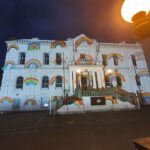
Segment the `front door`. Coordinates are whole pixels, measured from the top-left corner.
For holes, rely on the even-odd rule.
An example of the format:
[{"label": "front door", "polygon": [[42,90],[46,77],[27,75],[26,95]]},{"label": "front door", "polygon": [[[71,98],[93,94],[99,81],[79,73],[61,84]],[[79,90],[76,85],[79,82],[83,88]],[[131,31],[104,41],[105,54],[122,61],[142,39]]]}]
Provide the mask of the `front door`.
[{"label": "front door", "polygon": [[87,77],[82,76],[81,79],[82,89],[87,89]]}]

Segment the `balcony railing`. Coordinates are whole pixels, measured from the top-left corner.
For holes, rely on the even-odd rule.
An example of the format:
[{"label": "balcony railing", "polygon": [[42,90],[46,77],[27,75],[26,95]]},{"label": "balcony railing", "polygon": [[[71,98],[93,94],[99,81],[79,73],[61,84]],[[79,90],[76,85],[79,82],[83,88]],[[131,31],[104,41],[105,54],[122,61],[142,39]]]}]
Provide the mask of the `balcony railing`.
[{"label": "balcony railing", "polygon": [[82,61],[78,62],[76,61],[72,61],[68,64],[71,65],[75,65],[79,66],[77,65],[82,66],[98,66],[102,64],[99,62],[94,62]]}]

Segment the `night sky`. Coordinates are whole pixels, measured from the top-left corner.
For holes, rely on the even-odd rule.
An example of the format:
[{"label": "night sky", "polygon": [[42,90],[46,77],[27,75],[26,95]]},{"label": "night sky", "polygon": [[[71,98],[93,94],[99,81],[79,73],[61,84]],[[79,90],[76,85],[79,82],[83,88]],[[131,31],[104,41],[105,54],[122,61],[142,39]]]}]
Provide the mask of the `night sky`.
[{"label": "night sky", "polygon": [[120,11],[123,0],[0,0],[0,51],[1,49],[0,58],[0,67],[3,66],[5,56],[6,48],[4,41],[9,40],[10,37],[15,37],[18,39],[22,38],[26,38],[39,37],[40,39],[61,40],[65,40],[68,38],[73,38],[82,33],[101,42],[117,42],[126,41],[129,43],[135,42],[132,29],[132,25],[129,24],[123,21],[121,17]]}]

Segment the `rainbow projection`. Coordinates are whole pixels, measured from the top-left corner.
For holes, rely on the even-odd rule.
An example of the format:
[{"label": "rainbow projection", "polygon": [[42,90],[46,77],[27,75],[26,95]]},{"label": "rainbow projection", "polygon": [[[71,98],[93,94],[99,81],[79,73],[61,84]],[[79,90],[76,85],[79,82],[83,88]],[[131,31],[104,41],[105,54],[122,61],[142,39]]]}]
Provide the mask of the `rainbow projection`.
[{"label": "rainbow projection", "polygon": [[125,78],[121,73],[117,72],[116,73],[112,72],[114,73],[109,73],[105,76],[111,77],[111,79],[110,77],[111,81],[117,78],[115,77],[118,76],[120,77],[122,82],[125,82]]},{"label": "rainbow projection", "polygon": [[32,60],[29,60],[26,62],[24,67],[27,68],[32,68],[34,65],[34,68],[40,68],[41,66],[41,62],[39,60],[35,59],[30,59]]},{"label": "rainbow projection", "polygon": [[88,37],[86,36],[84,36],[82,37],[75,42],[75,46],[76,48],[80,46],[82,42],[86,42],[90,45],[92,45],[94,41]]},{"label": "rainbow projection", "polygon": [[19,50],[19,47],[16,45],[11,45],[7,47],[7,51],[9,51],[13,48],[17,50]]},{"label": "rainbow projection", "polygon": [[148,103],[146,102],[150,103],[150,93],[146,92],[141,94],[143,95],[142,96],[145,102]]},{"label": "rainbow projection", "polygon": [[32,51],[33,50],[40,50],[40,43],[38,42],[33,42],[29,44],[28,49],[28,50]]},{"label": "rainbow projection", "polygon": [[78,62],[83,62],[81,61],[90,62],[94,62],[94,60],[92,56],[87,54],[85,54],[85,58],[84,59],[80,58],[75,61]]},{"label": "rainbow projection", "polygon": [[71,96],[69,97],[65,97],[67,98],[63,99],[63,105],[68,105],[73,104],[79,107],[84,105],[83,102],[83,100],[76,97]]},{"label": "rainbow projection", "polygon": [[141,71],[137,73],[140,77],[143,76],[149,76],[149,72],[144,70],[142,71]]},{"label": "rainbow projection", "polygon": [[[55,76],[51,78],[49,82],[50,85],[53,85],[54,81],[55,82],[57,78],[57,76]],[[66,83],[67,83],[67,81],[62,75],[61,78],[62,76],[62,81]]]},{"label": "rainbow projection", "polygon": [[56,48],[57,46],[61,46],[62,48],[66,48],[66,46],[67,46],[65,41],[61,41],[57,40],[58,41],[53,41],[51,44],[50,48]]},{"label": "rainbow projection", "polygon": [[27,86],[32,85],[36,85],[40,82],[39,81],[37,78],[31,77],[30,78],[26,78],[24,81],[24,82]]},{"label": "rainbow projection", "polygon": [[10,103],[14,102],[13,101],[13,99],[9,97],[2,97],[4,98],[0,99],[0,103],[4,103],[2,102],[7,101]]},{"label": "rainbow projection", "polygon": [[122,55],[118,53],[111,53],[107,55],[107,59],[109,59],[113,57],[113,56],[117,56],[118,58],[123,59],[123,55]]}]

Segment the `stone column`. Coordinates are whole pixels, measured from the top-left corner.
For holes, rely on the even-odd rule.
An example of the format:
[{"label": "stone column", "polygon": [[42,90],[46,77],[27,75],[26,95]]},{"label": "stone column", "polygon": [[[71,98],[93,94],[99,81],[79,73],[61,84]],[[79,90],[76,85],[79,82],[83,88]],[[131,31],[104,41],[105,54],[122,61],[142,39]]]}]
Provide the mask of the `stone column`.
[{"label": "stone column", "polygon": [[101,88],[102,86],[102,85],[101,72],[99,71],[97,71],[97,78],[98,84],[98,88]]},{"label": "stone column", "polygon": [[96,82],[95,75],[95,71],[92,72],[93,78],[93,88],[97,89],[96,88]]},{"label": "stone column", "polygon": [[69,73],[70,83],[70,94],[73,94],[73,85],[74,87],[73,83],[72,74],[73,73],[71,69]]}]

